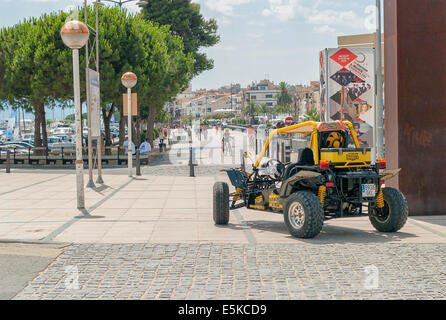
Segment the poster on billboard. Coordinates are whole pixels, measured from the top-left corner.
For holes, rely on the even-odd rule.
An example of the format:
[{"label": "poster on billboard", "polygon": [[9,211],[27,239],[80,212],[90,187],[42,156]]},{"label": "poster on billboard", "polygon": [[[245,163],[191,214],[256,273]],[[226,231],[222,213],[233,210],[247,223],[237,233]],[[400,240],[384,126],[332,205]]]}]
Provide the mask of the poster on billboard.
[{"label": "poster on billboard", "polygon": [[99,77],[99,73],[93,70],[89,69],[90,89],[90,110],[91,130],[91,134],[93,139],[97,139],[101,136],[100,109],[100,96]]},{"label": "poster on billboard", "polygon": [[368,48],[356,47],[354,48],[332,48],[323,50],[320,54],[321,96],[322,101],[321,106],[321,114],[324,120],[329,121],[339,120],[352,122],[359,140],[361,147],[374,147],[375,109],[375,52],[374,48]]}]

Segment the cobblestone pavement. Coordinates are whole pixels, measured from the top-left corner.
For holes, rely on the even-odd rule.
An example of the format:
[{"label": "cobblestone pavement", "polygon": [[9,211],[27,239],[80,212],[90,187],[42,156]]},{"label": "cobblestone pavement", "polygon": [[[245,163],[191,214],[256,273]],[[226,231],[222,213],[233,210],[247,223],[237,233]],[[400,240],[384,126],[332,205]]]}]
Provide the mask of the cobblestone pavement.
[{"label": "cobblestone pavement", "polygon": [[[299,245],[277,244],[252,245],[236,244],[96,244],[72,245],[14,299],[446,299],[446,244],[342,244],[318,245],[301,242]],[[68,280],[78,279],[77,283]]]}]

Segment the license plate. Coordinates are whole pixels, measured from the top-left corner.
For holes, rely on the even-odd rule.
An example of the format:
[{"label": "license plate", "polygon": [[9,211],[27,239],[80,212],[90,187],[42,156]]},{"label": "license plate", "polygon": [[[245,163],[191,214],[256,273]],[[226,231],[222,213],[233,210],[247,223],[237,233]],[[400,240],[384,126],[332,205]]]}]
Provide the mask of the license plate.
[{"label": "license plate", "polygon": [[374,197],[376,193],[376,188],[375,184],[362,184],[362,196],[363,198]]}]

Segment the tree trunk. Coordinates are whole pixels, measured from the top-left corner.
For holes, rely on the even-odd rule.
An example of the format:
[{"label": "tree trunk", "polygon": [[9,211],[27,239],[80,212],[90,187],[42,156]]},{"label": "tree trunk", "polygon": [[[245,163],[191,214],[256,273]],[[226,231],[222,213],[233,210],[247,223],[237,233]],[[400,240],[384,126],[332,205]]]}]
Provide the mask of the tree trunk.
[{"label": "tree trunk", "polygon": [[110,120],[107,116],[106,114],[106,110],[103,109],[102,111],[104,124],[105,134],[105,146],[111,146],[112,142],[111,141],[110,124]]},{"label": "tree trunk", "polygon": [[141,143],[141,132],[140,128],[141,124],[139,113],[138,114],[136,117],[136,121],[135,126],[136,136],[134,140],[135,141],[135,145],[139,146]]},{"label": "tree trunk", "polygon": [[41,129],[42,117],[41,109],[43,108],[43,103],[40,103],[35,106],[34,114],[35,116],[34,127],[35,131],[34,136],[34,146],[37,147],[42,147]]},{"label": "tree trunk", "polygon": [[43,147],[48,147],[47,130],[46,119],[46,115],[44,106],[42,103],[42,110],[41,108],[42,115],[41,119],[42,119],[41,125],[42,135],[42,143]]},{"label": "tree trunk", "polygon": [[147,136],[152,147],[153,149],[154,145],[153,142],[154,138],[153,133],[154,129],[154,125],[156,117],[157,111],[155,107],[150,107],[149,110],[148,122],[147,127]]},{"label": "tree trunk", "polygon": [[112,145],[112,142],[110,128],[110,122],[114,112],[115,108],[116,107],[112,104],[108,113],[107,115],[107,110],[104,108],[102,108],[102,112],[104,124],[105,134],[105,146],[107,147]]},{"label": "tree trunk", "polygon": [[125,137],[125,133],[126,119],[123,114],[123,107],[121,106],[119,107],[120,115],[119,133],[119,145],[122,146],[123,146],[124,141]]},{"label": "tree trunk", "polygon": [[137,139],[138,141],[137,137],[136,128],[135,121],[133,121],[133,116],[131,121],[132,127],[132,141],[135,145],[136,147],[137,145]]}]

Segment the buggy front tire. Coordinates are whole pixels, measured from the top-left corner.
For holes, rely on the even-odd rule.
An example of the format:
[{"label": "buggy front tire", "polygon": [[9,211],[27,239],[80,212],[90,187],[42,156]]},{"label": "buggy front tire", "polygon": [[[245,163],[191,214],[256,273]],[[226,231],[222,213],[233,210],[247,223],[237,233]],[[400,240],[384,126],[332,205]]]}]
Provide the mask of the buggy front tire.
[{"label": "buggy front tire", "polygon": [[408,207],[407,202],[403,194],[399,190],[392,188],[388,187],[382,189],[383,194],[384,198],[384,206],[383,211],[381,216],[377,215],[378,213],[376,208],[374,213],[376,214],[368,216],[371,223],[375,228],[377,230],[381,232],[395,232],[401,229],[405,224],[407,220],[408,216]]},{"label": "buggy front tire", "polygon": [[214,223],[218,225],[227,225],[229,221],[229,188],[227,183],[223,182],[216,182],[213,187],[213,215]]},{"label": "buggy front tire", "polygon": [[284,221],[291,235],[298,238],[312,238],[318,235],[322,229],[324,220],[324,212],[320,200],[312,193],[308,191],[300,191],[289,196],[284,208]]}]

